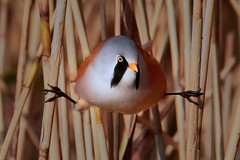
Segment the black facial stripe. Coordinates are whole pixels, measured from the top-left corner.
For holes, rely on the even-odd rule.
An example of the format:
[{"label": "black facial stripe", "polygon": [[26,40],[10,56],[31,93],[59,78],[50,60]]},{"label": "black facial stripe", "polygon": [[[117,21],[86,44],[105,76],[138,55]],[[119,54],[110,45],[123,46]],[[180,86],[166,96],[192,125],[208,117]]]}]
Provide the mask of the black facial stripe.
[{"label": "black facial stripe", "polygon": [[136,74],[136,77],[135,84],[137,90],[139,88],[140,76],[140,69],[139,65],[137,65],[138,71]]},{"label": "black facial stripe", "polygon": [[122,78],[128,67],[128,63],[124,57],[122,57],[123,59],[123,61],[121,62],[118,61],[118,62],[114,69],[114,74],[113,78],[111,82],[111,88],[117,86],[120,82]]}]

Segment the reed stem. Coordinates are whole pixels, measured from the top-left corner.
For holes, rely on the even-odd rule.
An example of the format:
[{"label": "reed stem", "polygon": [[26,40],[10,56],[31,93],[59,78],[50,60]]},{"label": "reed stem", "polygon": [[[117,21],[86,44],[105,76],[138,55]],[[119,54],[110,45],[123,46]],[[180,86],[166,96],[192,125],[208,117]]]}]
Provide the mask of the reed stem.
[{"label": "reed stem", "polygon": [[[176,91],[181,91],[182,89],[180,82],[179,61],[179,52],[177,40],[176,24],[175,20],[173,4],[172,0],[166,0],[167,9],[168,23],[168,30],[170,37],[171,58],[172,67],[172,71],[174,83],[174,87]],[[181,98],[176,96],[175,101],[175,105],[177,122],[177,126],[179,134],[179,158],[182,160],[184,160],[186,156],[185,153],[185,144],[184,117],[184,111],[183,102]]]},{"label": "reed stem", "polygon": [[[200,73],[201,55],[201,51],[202,43],[201,45],[202,27],[202,1],[200,0],[198,1],[194,1],[193,25],[192,52],[191,62],[190,83],[190,89],[193,90],[199,90],[200,86]],[[187,134],[187,141],[186,158],[187,160],[194,159],[198,159],[199,157],[198,144],[199,139],[198,124],[198,114],[199,110],[197,106],[191,103],[190,105],[189,103],[188,116],[188,120],[187,125],[188,123]],[[192,100],[199,102],[199,98],[195,98]]]},{"label": "reed stem", "polygon": [[[57,0],[56,13],[56,19],[54,27],[54,31],[53,36],[51,48],[52,48],[51,53],[51,58],[50,56],[48,60],[49,64],[49,73],[51,73],[45,76],[49,75],[48,79],[48,83],[54,86],[56,86],[57,85],[59,69],[60,64],[62,55],[61,51],[62,43],[63,30],[65,17],[66,7],[66,1],[64,0],[59,0],[58,2]],[[45,103],[44,108],[43,118],[40,143],[39,156],[39,160],[46,160],[48,157],[49,150],[51,137],[53,118],[54,108],[55,101],[51,102]],[[51,92],[44,97],[47,99],[52,98],[50,97],[54,96]]]}]

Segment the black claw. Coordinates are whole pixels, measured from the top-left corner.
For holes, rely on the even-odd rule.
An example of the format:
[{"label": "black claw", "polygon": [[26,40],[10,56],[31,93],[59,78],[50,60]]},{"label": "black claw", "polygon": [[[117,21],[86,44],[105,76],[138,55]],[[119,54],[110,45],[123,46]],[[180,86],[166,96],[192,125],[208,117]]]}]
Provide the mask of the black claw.
[{"label": "black claw", "polygon": [[44,89],[40,90],[44,92],[44,94],[46,94],[50,92],[53,93],[57,93],[53,90],[47,89]]},{"label": "black claw", "polygon": [[49,92],[57,94],[53,97],[51,98],[50,98],[44,102],[51,102],[60,97],[64,97],[73,103],[76,104],[76,101],[75,101],[63,92],[61,90],[59,87],[53,86],[49,84],[47,85],[52,89],[43,89],[42,92],[43,90],[45,94],[49,93]]},{"label": "black claw", "polygon": [[49,98],[49,99],[45,101],[45,103],[54,101],[54,100],[58,98],[59,97],[53,96],[55,97]]},{"label": "black claw", "polygon": [[195,104],[195,105],[199,106],[199,104],[191,99],[190,97],[185,98],[191,103]]}]

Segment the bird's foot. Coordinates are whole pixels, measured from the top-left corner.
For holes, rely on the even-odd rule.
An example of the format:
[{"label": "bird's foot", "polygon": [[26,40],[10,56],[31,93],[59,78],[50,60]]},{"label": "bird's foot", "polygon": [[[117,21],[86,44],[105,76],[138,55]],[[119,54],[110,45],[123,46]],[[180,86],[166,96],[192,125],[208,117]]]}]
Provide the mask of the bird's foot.
[{"label": "bird's foot", "polygon": [[178,95],[182,96],[182,97],[187,99],[189,102],[194,104],[198,106],[199,106],[199,103],[191,99],[191,97],[199,97],[205,93],[202,93],[201,90],[201,89],[200,89],[196,91],[189,90],[181,92],[169,93],[165,93],[165,95]]},{"label": "bird's foot", "polygon": [[76,101],[71,98],[63,92],[61,90],[59,87],[50,85],[49,83],[48,86],[52,89],[43,89],[42,92],[43,90],[45,94],[50,93],[48,92],[55,93],[55,96],[50,98],[44,102],[51,102],[60,97],[64,97],[73,103],[76,104]]}]

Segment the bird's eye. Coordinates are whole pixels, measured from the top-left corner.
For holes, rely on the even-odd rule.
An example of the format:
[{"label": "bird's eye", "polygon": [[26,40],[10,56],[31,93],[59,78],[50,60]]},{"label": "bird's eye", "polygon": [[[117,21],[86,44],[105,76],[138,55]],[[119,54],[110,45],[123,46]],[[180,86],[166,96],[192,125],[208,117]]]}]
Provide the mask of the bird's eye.
[{"label": "bird's eye", "polygon": [[118,62],[123,62],[123,57],[122,56],[118,56],[118,59],[117,57]]}]

